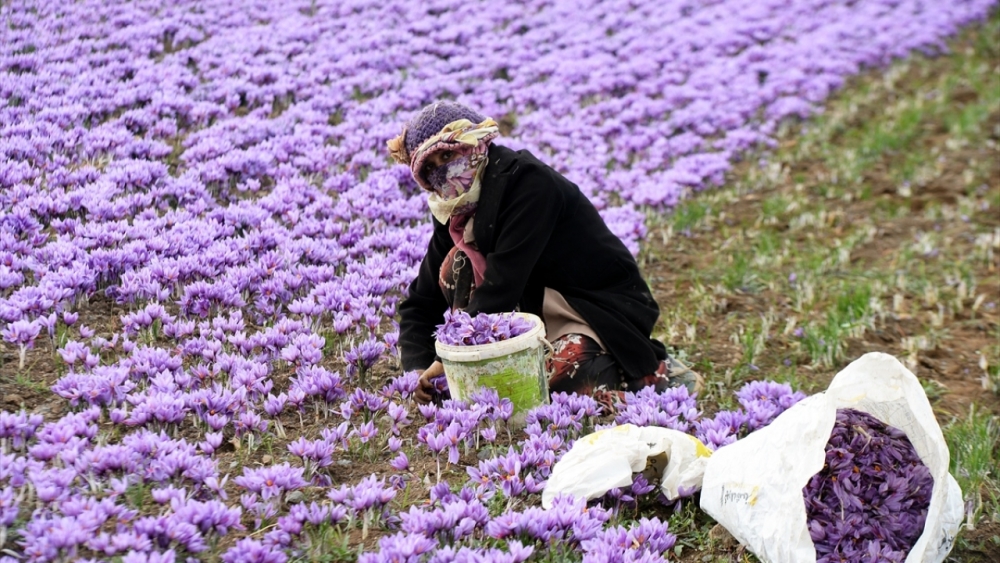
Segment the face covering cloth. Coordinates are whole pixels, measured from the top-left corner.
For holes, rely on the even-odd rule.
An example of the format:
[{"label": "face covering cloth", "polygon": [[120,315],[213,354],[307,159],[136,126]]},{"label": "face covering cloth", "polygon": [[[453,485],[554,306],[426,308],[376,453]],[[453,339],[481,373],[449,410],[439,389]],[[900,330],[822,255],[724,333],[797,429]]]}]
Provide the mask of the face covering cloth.
[{"label": "face covering cloth", "polygon": [[[421,187],[430,192],[428,204],[433,215],[442,224],[449,223],[449,232],[456,245],[468,256],[473,267],[476,286],[481,284],[485,270],[485,259],[477,249],[465,241],[465,228],[475,212],[481,188],[481,179],[487,160],[489,143],[499,135],[499,128],[494,120],[488,118],[477,124],[465,119],[456,120],[444,126],[441,131],[422,142],[411,155],[406,154],[404,142],[406,132],[388,143],[393,158],[404,163],[407,158],[414,178]],[[430,155],[448,150],[459,154],[456,158],[423,174]]]}]

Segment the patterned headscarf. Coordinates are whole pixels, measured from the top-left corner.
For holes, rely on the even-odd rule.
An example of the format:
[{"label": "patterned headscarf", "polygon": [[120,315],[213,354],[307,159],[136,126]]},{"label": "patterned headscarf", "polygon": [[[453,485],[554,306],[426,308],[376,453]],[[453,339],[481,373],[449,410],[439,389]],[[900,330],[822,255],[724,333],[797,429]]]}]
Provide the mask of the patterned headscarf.
[{"label": "patterned headscarf", "polygon": [[[467,214],[473,211],[478,200],[482,173],[486,166],[488,146],[499,134],[497,123],[488,117],[476,123],[464,117],[446,123],[440,130],[424,139],[418,139],[414,132],[424,130],[435,121],[465,113],[477,118],[483,117],[461,105],[450,103],[442,110],[443,103],[436,104],[426,109],[410,124],[405,127],[403,133],[387,143],[391,155],[397,162],[408,164],[415,180],[422,188],[430,192],[428,202],[434,217],[444,224],[453,215]],[[424,167],[431,155],[446,150],[452,150],[459,155],[451,161],[425,173]]]},{"label": "patterned headscarf", "polygon": [[[499,135],[498,125],[493,119],[485,117],[464,106],[451,102],[439,102],[426,108],[406,126],[401,134],[387,143],[391,155],[397,162],[409,165],[413,177],[422,188],[430,192],[428,202],[431,212],[440,223],[448,225],[449,233],[455,245],[467,255],[473,267],[474,280],[477,287],[483,283],[487,261],[470,237],[473,218],[480,194],[482,174],[486,167],[489,144]],[[458,156],[446,163],[424,173],[424,166],[431,154],[447,150],[454,151]]]}]

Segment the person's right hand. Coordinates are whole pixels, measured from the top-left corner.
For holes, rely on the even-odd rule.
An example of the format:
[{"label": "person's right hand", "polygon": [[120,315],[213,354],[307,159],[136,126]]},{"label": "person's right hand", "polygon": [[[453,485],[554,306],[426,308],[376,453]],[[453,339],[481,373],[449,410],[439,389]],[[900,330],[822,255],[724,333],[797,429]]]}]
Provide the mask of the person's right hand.
[{"label": "person's right hand", "polygon": [[432,365],[422,372],[418,381],[418,386],[414,393],[414,397],[417,402],[421,404],[428,404],[432,399],[432,395],[434,392],[434,386],[430,379],[444,374],[443,364],[439,361],[435,361]]}]

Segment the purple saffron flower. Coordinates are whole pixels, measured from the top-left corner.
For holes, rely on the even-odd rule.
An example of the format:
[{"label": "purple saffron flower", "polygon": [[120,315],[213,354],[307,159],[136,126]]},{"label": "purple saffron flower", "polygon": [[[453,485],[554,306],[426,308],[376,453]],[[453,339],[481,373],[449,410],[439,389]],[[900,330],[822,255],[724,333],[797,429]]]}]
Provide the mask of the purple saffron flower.
[{"label": "purple saffron flower", "polygon": [[245,538],[236,542],[236,545],[228,549],[222,556],[223,563],[286,563],[288,559],[282,550],[265,546],[262,542],[249,538]]},{"label": "purple saffron flower", "polygon": [[409,471],[409,462],[408,458],[404,452],[399,452],[396,458],[390,461],[390,466],[398,471]]}]

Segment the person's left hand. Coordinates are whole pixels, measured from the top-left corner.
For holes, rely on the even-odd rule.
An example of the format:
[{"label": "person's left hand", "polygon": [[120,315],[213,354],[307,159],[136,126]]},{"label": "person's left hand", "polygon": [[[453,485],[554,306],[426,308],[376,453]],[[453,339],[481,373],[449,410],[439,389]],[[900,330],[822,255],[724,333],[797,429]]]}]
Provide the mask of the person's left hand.
[{"label": "person's left hand", "polygon": [[434,384],[429,380],[444,374],[443,364],[439,361],[435,361],[432,365],[422,372],[418,381],[418,386],[414,393],[414,399],[421,404],[426,404],[430,402],[435,389]]}]

